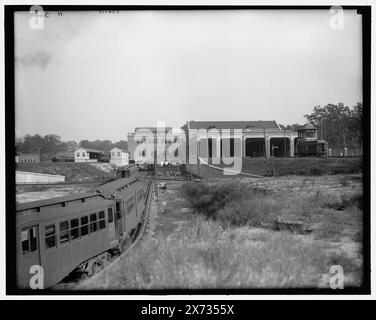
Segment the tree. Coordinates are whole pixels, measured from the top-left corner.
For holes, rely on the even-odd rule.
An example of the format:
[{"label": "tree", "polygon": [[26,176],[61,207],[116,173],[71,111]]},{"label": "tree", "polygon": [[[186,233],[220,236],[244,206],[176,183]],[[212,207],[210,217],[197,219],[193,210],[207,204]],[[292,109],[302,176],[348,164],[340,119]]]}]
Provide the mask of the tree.
[{"label": "tree", "polygon": [[127,141],[123,140],[121,140],[119,141],[115,143],[114,143],[113,147],[116,147],[121,149],[128,150],[128,145]]},{"label": "tree", "polygon": [[81,140],[79,143],[79,147],[82,148],[89,148],[90,143],[89,140]]},{"label": "tree", "polygon": [[65,142],[65,148],[66,150],[64,151],[70,152],[74,152],[78,147],[78,143],[75,141],[69,141]]},{"label": "tree", "polygon": [[333,149],[338,156],[344,149],[346,147],[355,151],[359,150],[361,147],[362,133],[361,134],[362,126],[362,104],[360,103],[351,108],[341,103],[337,104],[339,105],[329,104],[323,107],[319,106],[315,106],[312,113],[304,116],[308,121],[318,129],[318,138],[328,141],[328,147]]}]

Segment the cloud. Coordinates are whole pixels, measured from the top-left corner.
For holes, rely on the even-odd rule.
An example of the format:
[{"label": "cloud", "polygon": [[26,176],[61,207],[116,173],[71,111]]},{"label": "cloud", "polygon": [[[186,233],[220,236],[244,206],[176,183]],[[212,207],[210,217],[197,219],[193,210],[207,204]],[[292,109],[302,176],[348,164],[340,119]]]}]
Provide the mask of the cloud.
[{"label": "cloud", "polygon": [[26,54],[20,57],[16,57],[16,61],[17,61],[22,65],[29,67],[30,66],[36,66],[45,69],[48,64],[51,60],[51,55],[45,51],[41,50],[38,50],[37,52],[31,53]]}]

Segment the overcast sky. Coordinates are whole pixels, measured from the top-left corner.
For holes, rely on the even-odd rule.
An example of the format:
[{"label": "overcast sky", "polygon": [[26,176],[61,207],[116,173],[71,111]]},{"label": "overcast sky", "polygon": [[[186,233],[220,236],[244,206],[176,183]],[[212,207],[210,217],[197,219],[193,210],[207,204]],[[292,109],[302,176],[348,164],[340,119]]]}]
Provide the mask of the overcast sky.
[{"label": "overcast sky", "polygon": [[188,120],[274,120],[282,124],[305,123],[304,114],[310,113],[315,105],[343,102],[351,106],[362,101],[362,81],[361,16],[351,11],[345,11],[344,29],[331,30],[329,23],[329,11],[159,11],[121,12],[117,14],[100,14],[96,12],[64,12],[62,17],[53,12],[45,19],[43,31],[29,27],[29,13],[17,13],[15,17],[16,135],[56,133],[64,140],[107,139],[115,141],[125,139],[129,131],[141,126],[156,126],[156,121],[163,120],[167,126],[181,126]]}]

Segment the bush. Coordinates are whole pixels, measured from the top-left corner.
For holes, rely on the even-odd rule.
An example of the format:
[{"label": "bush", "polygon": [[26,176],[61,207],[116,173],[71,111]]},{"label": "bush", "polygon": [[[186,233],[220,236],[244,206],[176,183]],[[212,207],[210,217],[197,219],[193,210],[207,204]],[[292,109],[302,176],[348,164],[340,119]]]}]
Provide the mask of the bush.
[{"label": "bush", "polygon": [[206,214],[208,216],[214,216],[215,212],[225,207],[226,203],[232,201],[241,197],[242,193],[240,185],[234,182],[221,183],[217,184],[213,183],[212,184],[201,182],[190,182],[183,184],[182,189],[183,194],[188,198],[194,209],[198,212]]},{"label": "bush", "polygon": [[254,196],[248,199],[242,199],[238,201],[233,201],[229,203],[222,209],[218,211],[215,217],[228,225],[241,226],[245,225],[258,226],[263,222],[270,222],[276,217],[274,213],[277,211],[280,206],[271,196],[264,196],[258,198]]}]

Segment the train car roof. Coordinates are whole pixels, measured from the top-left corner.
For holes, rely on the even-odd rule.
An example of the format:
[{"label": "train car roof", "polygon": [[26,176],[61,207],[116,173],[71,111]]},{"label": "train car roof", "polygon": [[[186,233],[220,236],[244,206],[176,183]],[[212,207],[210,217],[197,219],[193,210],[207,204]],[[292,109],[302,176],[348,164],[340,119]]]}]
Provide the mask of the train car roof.
[{"label": "train car roof", "polygon": [[113,194],[116,192],[129,187],[133,185],[137,182],[139,182],[139,180],[133,177],[128,178],[124,178],[115,180],[98,187],[91,192],[85,193],[80,193],[63,196],[46,199],[29,202],[21,203],[16,203],[16,212],[18,212],[40,207],[45,207],[57,204],[58,203],[63,203],[77,200],[82,199],[94,197],[101,197],[105,198],[109,195]]},{"label": "train car roof", "polygon": [[16,210],[17,212],[31,209],[39,207],[44,207],[56,204],[56,203],[60,203],[78,200],[81,199],[100,196],[100,194],[92,192],[93,193],[81,193],[73,194],[65,196],[57,197],[46,199],[29,202],[21,203],[17,203],[16,206]]},{"label": "train car roof", "polygon": [[97,187],[96,191],[100,193],[100,194],[107,195],[115,193],[116,191],[120,191],[122,188],[126,188],[130,186],[139,181],[138,179],[134,177],[129,177],[131,178],[121,178],[105,184],[101,186]]}]

